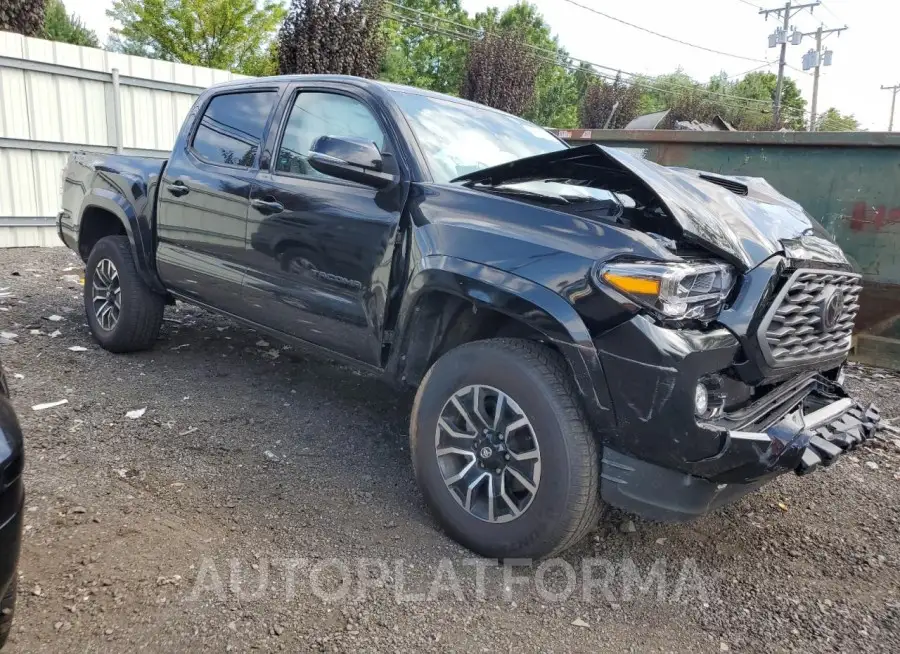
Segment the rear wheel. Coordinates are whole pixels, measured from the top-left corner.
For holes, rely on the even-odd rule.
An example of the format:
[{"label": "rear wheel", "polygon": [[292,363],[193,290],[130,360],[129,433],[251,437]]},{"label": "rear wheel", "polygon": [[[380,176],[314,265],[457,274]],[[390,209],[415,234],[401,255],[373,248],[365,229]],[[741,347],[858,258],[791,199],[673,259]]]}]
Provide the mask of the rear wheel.
[{"label": "rear wheel", "polygon": [[91,251],[85,272],[84,300],[87,319],[93,336],[104,349],[118,353],[138,351],[148,349],[155,343],[162,322],[165,302],[164,296],[152,291],[143,281],[137,271],[128,239],[124,236],[109,236],[99,240]]},{"label": "rear wheel", "polygon": [[417,480],[428,504],[449,535],[473,551],[492,558],[536,558],[555,554],[575,544],[594,527],[600,515],[598,449],[574,390],[564,360],[553,350],[534,342],[515,339],[496,339],[466,344],[447,353],[434,364],[420,386],[414,403],[410,433],[412,454]]}]

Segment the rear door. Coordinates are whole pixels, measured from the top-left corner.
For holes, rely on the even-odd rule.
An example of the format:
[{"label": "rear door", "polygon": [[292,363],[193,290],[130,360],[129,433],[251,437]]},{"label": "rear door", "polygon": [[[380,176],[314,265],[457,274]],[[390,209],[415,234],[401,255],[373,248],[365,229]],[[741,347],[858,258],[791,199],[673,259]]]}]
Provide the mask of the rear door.
[{"label": "rear door", "polygon": [[241,300],[241,286],[245,271],[243,261],[249,196],[266,127],[277,103],[280,89],[275,87],[225,90],[209,97],[186,138],[180,140],[165,170],[161,183],[157,216],[157,263],[159,273],[167,288],[185,297],[237,315],[247,315]]},{"label": "rear door", "polygon": [[248,259],[252,259],[244,285],[245,298],[265,325],[368,364],[381,365],[384,324],[395,239],[408,184],[404,181],[383,191],[322,174],[311,168],[306,157],[314,140],[320,136],[355,137],[373,141],[399,173],[394,141],[375,101],[359,89],[323,85],[296,87],[285,100],[281,127],[272,143],[272,160],[260,171],[252,187],[248,217]]}]

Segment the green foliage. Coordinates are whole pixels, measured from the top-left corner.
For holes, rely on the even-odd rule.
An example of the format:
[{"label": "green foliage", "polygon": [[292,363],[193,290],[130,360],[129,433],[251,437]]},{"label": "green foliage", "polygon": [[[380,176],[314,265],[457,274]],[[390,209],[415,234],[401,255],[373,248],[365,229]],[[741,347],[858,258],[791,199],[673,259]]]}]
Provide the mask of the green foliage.
[{"label": "green foliage", "polygon": [[278,51],[279,45],[277,40],[273,40],[266,49],[254,53],[246,59],[241,68],[241,73],[246,75],[259,77],[279,75],[279,69]]},{"label": "green foliage", "polygon": [[579,108],[579,126],[587,128],[603,128],[607,126],[612,129],[621,129],[640,114],[641,98],[641,91],[638,85],[625,83],[622,79],[620,74],[613,81],[595,80],[588,85]]},{"label": "green foliage", "polygon": [[[731,87],[733,95],[769,102],[774,102],[777,85],[777,75],[769,72],[751,72]],[[785,77],[782,92],[782,124],[789,129],[803,130],[806,124],[804,113],[807,104],[795,82],[790,77]]]},{"label": "green foliage", "polygon": [[290,8],[279,33],[278,59],[280,72],[286,74],[326,73],[352,75],[374,78],[378,76],[385,47],[385,41],[381,23],[384,6],[384,0],[292,0]]},{"label": "green foliage", "polygon": [[471,21],[465,11],[461,9],[459,0],[404,0],[405,7],[432,15],[453,23],[446,22],[411,11],[406,11],[390,6],[390,14],[397,19],[386,18],[384,25],[387,47],[381,66],[379,78],[383,80],[451,94],[458,94],[462,83],[469,46],[468,38],[475,38]]},{"label": "green foliage", "polygon": [[122,26],[113,30],[108,47],[116,51],[159,59],[244,73],[248,67],[258,67],[260,57],[264,57],[274,32],[284,15],[284,10],[276,0],[259,1],[255,0],[114,0],[112,8],[106,14]]},{"label": "green foliage", "polygon": [[783,111],[781,124],[775,126],[772,111],[777,78],[773,73],[752,72],[736,82],[730,81],[726,73],[713,77],[706,85],[695,80],[678,68],[674,73],[640,80],[644,92],[641,99],[639,115],[668,109],[672,112],[663,127],[671,127],[675,121],[692,121],[709,122],[718,116],[739,130],[764,131],[783,127],[796,130],[805,129],[804,113],[806,104],[793,80],[785,78],[783,93]]},{"label": "green foliage", "polygon": [[575,77],[571,71],[572,63],[566,50],[560,47],[558,40],[535,5],[525,1],[515,4],[500,15],[495,7],[475,15],[474,24],[488,32],[507,31],[512,30],[521,35],[529,46],[526,54],[538,63],[538,73],[533,85],[532,99],[521,114],[524,118],[543,126],[564,128],[577,126],[577,109],[580,98]]},{"label": "green foliage", "polygon": [[[324,72],[354,74],[468,97],[525,117],[540,125],[559,128],[602,127],[618,102],[610,127],[622,127],[638,115],[670,109],[665,127],[672,127],[676,120],[711,122],[717,116],[742,130],[806,129],[806,104],[795,81],[784,79],[781,122],[775,126],[772,111],[777,79],[771,72],[752,72],[733,82],[724,71],[707,82],[696,81],[680,69],[655,77],[618,77],[613,81],[602,80],[588,63],[575,64],[534,4],[522,0],[503,11],[494,6],[470,17],[457,0],[293,0],[286,18],[282,0],[115,0],[108,15],[122,25],[112,35],[110,47],[121,52],[232,70],[252,75]],[[92,35],[75,16],[67,16],[61,0],[48,0],[47,21],[42,20],[44,0],[0,0],[0,29],[35,34],[34,17],[40,15],[47,38],[89,44]],[[859,121],[832,108],[820,115],[816,126],[822,131],[859,129]]]},{"label": "green foliage", "polygon": [[861,131],[860,123],[853,114],[844,115],[834,107],[831,107],[817,117],[816,121],[817,131]]},{"label": "green foliage", "polygon": [[40,36],[44,16],[45,0],[0,0],[0,30],[13,32],[27,36]]},{"label": "green foliage", "polygon": [[41,37],[53,41],[62,42],[80,46],[99,47],[99,42],[95,32],[87,28],[76,14],[67,14],[65,6],[61,0],[47,0]]},{"label": "green foliage", "polygon": [[535,83],[541,66],[525,43],[522,32],[511,29],[500,32],[492,32],[485,35],[483,39],[471,44],[461,94],[465,98],[516,115],[521,115],[533,103]]}]

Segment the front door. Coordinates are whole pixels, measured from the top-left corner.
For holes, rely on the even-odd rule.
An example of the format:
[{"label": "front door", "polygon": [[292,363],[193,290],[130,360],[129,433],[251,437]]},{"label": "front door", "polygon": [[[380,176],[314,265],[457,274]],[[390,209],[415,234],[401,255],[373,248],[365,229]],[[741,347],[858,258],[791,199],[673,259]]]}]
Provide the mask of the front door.
[{"label": "front door", "polygon": [[157,219],[157,263],[160,276],[167,288],[185,297],[237,315],[245,315],[242,305],[241,288],[245,269],[243,263],[250,190],[255,175],[256,162],[268,119],[278,101],[277,89],[240,92],[226,92],[213,96],[204,107],[199,121],[168,162],[158,190],[159,200]]},{"label": "front door", "polygon": [[248,217],[248,269],[244,284],[244,297],[265,325],[365,363],[380,366],[385,313],[394,242],[397,233],[406,185],[401,184],[382,191],[322,174],[311,168],[306,157],[314,140],[320,136],[359,137],[373,141],[383,153],[394,152],[381,124],[364,99],[336,90],[302,89],[295,91],[268,170],[261,170],[251,190]]}]

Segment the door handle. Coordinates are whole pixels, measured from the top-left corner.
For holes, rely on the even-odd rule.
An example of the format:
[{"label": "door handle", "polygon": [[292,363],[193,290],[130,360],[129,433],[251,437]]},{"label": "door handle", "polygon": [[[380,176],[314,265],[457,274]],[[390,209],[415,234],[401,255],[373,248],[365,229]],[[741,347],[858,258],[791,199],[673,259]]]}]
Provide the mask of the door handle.
[{"label": "door handle", "polygon": [[255,199],[251,201],[251,205],[258,211],[263,214],[276,214],[284,211],[284,205],[276,200],[271,200]]},{"label": "door handle", "polygon": [[171,194],[177,197],[183,196],[190,192],[189,187],[182,181],[178,180],[166,186],[166,190]]}]

